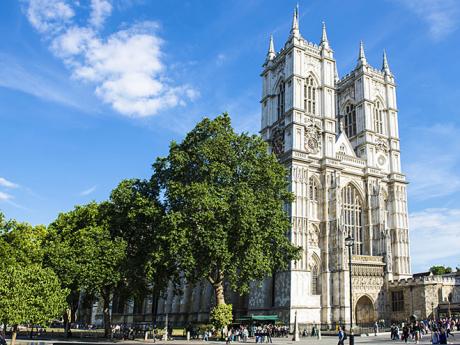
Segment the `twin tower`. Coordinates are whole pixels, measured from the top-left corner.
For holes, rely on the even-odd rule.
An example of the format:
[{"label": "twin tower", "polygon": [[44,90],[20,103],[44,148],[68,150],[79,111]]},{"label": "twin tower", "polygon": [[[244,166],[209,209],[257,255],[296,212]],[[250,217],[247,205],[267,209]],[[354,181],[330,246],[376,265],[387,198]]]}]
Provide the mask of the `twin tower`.
[{"label": "twin tower", "polygon": [[[285,322],[293,323],[295,314],[300,324],[322,323],[332,324],[349,323],[349,307],[354,309],[354,323],[372,323],[376,320],[391,318],[391,298],[387,286],[388,282],[411,276],[409,247],[406,182],[401,170],[395,81],[384,52],[382,69],[374,69],[366,60],[363,43],[360,44],[356,68],[340,79],[324,23],[320,45],[309,42],[300,35],[298,9],[294,13],[289,37],[280,51],[276,52],[272,36],[262,73],[261,135],[289,172],[290,187],[296,199],[285,207],[292,221],[291,242],[303,248],[302,259],[291,263],[289,271],[279,273],[253,289],[249,296],[247,308],[249,313],[277,313]],[[344,239],[348,236],[353,237],[352,257],[353,269],[352,273],[353,299],[349,298],[348,254]]]}]

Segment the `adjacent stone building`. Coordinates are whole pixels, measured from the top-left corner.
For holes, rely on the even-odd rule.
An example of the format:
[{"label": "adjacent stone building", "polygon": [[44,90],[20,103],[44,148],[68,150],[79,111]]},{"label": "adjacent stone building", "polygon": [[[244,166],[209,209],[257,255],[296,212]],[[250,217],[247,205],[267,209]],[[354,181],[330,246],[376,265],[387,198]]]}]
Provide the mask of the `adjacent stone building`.
[{"label": "adjacent stone building", "polygon": [[460,270],[455,273],[442,275],[434,275],[428,272],[427,273],[415,274],[412,278],[390,282],[388,286],[389,290],[388,301],[391,312],[391,320],[399,321],[409,319],[413,314],[419,319],[434,319],[449,317],[460,318]]}]

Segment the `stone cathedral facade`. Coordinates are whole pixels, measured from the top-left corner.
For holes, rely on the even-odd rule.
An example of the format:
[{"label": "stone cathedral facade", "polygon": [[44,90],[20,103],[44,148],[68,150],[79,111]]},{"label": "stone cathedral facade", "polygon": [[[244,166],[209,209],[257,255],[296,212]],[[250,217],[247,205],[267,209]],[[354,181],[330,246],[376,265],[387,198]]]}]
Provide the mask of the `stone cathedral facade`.
[{"label": "stone cathedral facade", "polygon": [[296,200],[286,208],[292,220],[291,241],[303,249],[302,259],[292,263],[289,271],[276,274],[273,284],[274,296],[271,307],[263,297],[269,289],[254,289],[250,296],[248,309],[254,310],[270,308],[291,324],[296,313],[300,323],[349,323],[349,288],[348,252],[344,239],[350,234],[354,239],[352,259],[353,269],[352,273],[354,322],[369,323],[379,319],[391,319],[391,297],[388,293],[388,282],[411,277],[409,246],[406,181],[401,169],[395,80],[384,53],[382,70],[377,70],[369,65],[361,42],[356,68],[340,79],[324,23],[319,46],[308,41],[300,35],[296,9],[290,34],[282,49],[276,54],[272,37],[262,73],[262,108],[261,135],[288,170],[291,188]]},{"label": "stone cathedral facade", "polygon": [[[262,71],[261,122],[261,135],[289,172],[290,187],[296,199],[286,209],[292,221],[291,242],[303,249],[301,260],[291,263],[289,271],[278,273],[254,286],[247,296],[236,296],[227,291],[227,301],[232,303],[236,317],[254,314],[278,314],[281,320],[292,325],[296,314],[299,324],[349,324],[350,307],[354,310],[355,323],[366,324],[382,319],[392,320],[392,283],[411,277],[409,246],[406,181],[401,169],[395,80],[384,53],[382,69],[375,69],[366,60],[363,44],[361,42],[356,66],[349,74],[339,78],[332,48],[329,43],[324,24],[320,43],[315,45],[300,35],[297,9],[294,13],[290,35],[280,50],[276,53],[272,37]],[[175,295],[171,289],[165,298],[159,301],[157,321],[161,322],[168,314],[168,321],[176,324],[192,322],[207,322],[214,300],[211,286],[205,281],[197,286],[185,288],[183,295]],[[353,298],[350,306],[349,283],[348,252],[344,239],[349,235],[353,236],[352,273]],[[152,301],[144,301],[140,307],[150,311]],[[113,313],[115,320],[123,314]]]}]

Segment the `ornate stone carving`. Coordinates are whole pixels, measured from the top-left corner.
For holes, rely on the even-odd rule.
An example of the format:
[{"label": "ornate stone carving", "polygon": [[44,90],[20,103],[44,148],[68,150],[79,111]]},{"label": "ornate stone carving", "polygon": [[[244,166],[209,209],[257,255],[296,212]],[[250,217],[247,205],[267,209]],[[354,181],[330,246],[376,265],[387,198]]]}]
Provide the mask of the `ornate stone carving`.
[{"label": "ornate stone carving", "polygon": [[378,138],[376,142],[376,148],[377,152],[379,152],[388,153],[389,149],[386,140]]},{"label": "ornate stone carving", "polygon": [[309,153],[315,154],[319,152],[321,148],[321,128],[318,124],[311,122],[305,126],[304,137],[304,149]]},{"label": "ornate stone carving", "polygon": [[312,224],[311,224],[308,231],[308,245],[314,247],[319,247],[319,230],[317,226]]}]

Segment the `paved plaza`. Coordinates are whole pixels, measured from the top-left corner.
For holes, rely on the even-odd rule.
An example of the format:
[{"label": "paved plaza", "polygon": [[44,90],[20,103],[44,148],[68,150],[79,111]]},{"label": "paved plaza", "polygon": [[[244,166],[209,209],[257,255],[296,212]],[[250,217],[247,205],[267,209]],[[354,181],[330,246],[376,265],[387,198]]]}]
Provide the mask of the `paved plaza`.
[{"label": "paved plaza", "polygon": [[[154,342],[150,340],[146,341],[141,340],[108,342],[106,341],[89,342],[71,341],[31,341],[19,340],[17,345],[41,345],[64,344],[86,344],[111,345],[115,343],[122,343],[128,345],[152,344],[161,345],[223,345],[226,343],[222,341],[208,341],[208,342],[193,340],[190,341],[182,340],[158,341]],[[302,338],[297,342],[292,341],[291,338],[273,338],[273,344],[286,345],[309,345],[313,344],[332,345],[336,345],[338,341],[337,337],[331,336],[326,336],[319,340],[313,337],[308,337]],[[355,337],[355,344],[393,344],[398,345],[405,344],[401,341],[392,341],[389,336],[389,334],[382,334],[378,336],[371,336]],[[460,344],[460,333],[458,333],[457,338],[453,337],[449,337],[448,344]],[[429,334],[422,337],[420,344],[429,344],[431,343]],[[415,344],[414,341],[409,340],[407,344]],[[234,342],[233,345],[245,344],[245,343]],[[348,338],[344,344],[349,345]],[[251,341],[246,344],[251,344],[255,341]]]}]

